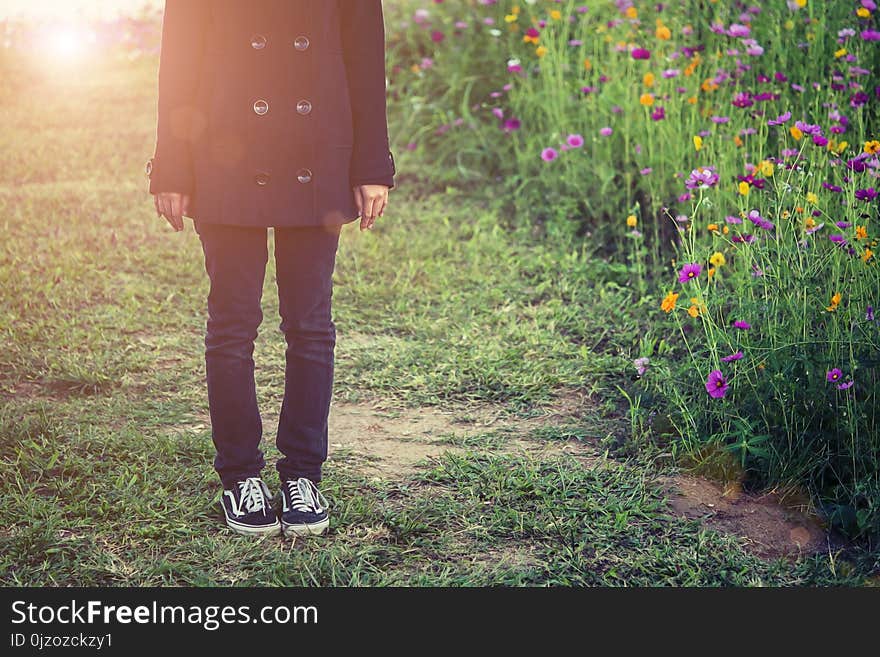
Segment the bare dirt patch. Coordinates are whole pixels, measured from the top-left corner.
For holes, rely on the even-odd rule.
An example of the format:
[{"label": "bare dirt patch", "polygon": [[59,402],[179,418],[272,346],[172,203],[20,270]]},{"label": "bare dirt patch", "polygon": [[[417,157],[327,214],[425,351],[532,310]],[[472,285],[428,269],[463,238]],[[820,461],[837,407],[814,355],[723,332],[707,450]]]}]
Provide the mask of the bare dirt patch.
[{"label": "bare dirt patch", "polygon": [[690,518],[699,518],[710,528],[746,539],[746,549],[763,558],[792,557],[820,552],[833,548],[836,541],[828,535],[819,518],[800,509],[783,503],[779,495],[772,493],[758,496],[745,493],[737,486],[725,486],[697,476],[682,474],[673,477],[664,477],[662,481],[669,495],[670,508],[678,515]]},{"label": "bare dirt patch", "polygon": [[[528,417],[517,416],[496,405],[476,404],[406,408],[378,402],[371,404],[333,401],[329,421],[329,458],[371,477],[400,481],[417,470],[423,462],[437,459],[445,452],[461,453],[467,449],[476,449],[497,454],[514,454],[538,461],[565,454],[577,459],[587,467],[592,467],[603,458],[596,447],[581,440],[540,440],[529,436],[535,428],[576,422],[595,413],[595,403],[586,395],[572,393],[560,397]],[[838,547],[841,541],[829,536],[819,518],[782,501],[775,493],[757,496],[744,493],[737,487],[726,487],[697,475],[682,474],[659,478],[668,496],[671,511],[676,515],[699,519],[709,528],[745,539],[744,548],[762,558],[793,557],[825,551]],[[264,417],[264,443],[271,448],[277,426],[277,417]],[[203,431],[211,425],[205,412],[197,416],[197,423],[177,430]]]}]

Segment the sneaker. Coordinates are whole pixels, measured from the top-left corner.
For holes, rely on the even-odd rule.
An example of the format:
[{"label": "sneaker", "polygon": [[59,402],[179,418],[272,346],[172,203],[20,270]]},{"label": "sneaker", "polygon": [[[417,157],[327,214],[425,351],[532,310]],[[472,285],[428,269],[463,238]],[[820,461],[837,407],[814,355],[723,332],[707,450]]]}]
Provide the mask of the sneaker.
[{"label": "sneaker", "polygon": [[270,501],[271,496],[267,486],[260,477],[250,477],[243,480],[237,481],[233,489],[224,489],[221,501],[225,516],[227,526],[239,534],[252,535],[276,535],[280,533],[281,527],[276,513],[271,506]]},{"label": "sneaker", "polygon": [[282,495],[283,505],[281,519],[281,527],[285,536],[297,536],[320,535],[329,527],[328,505],[327,501],[312,481],[305,477],[301,477],[295,480],[285,480],[282,487]]}]

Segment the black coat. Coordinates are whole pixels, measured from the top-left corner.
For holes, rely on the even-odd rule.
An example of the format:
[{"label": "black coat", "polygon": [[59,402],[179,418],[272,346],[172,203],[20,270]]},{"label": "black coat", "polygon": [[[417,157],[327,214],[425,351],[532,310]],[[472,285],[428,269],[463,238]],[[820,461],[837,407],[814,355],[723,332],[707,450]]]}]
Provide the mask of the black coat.
[{"label": "black coat", "polygon": [[386,108],[384,21],[381,0],[166,0],[158,76],[158,116],[155,154],[147,166],[151,193],[176,192],[191,194],[190,216],[204,222],[259,226],[307,226],[347,223],[357,218],[353,186],[372,183],[394,187],[395,164],[389,147]]}]

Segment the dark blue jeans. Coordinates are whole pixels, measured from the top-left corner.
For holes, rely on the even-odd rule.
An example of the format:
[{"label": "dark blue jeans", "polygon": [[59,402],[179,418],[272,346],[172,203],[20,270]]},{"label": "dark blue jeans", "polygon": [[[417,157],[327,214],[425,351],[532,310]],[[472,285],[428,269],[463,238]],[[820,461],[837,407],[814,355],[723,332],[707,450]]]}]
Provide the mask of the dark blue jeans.
[{"label": "dark blue jeans", "polygon": [[[263,318],[261,300],[268,255],[267,228],[203,223],[195,220],[194,225],[202,244],[210,286],[205,341],[206,378],[213,442],[217,453],[213,464],[225,488],[231,488],[236,480],[259,475],[265,463],[260,446],[263,427],[256,396],[253,353],[259,325]],[[327,456],[328,420],[334,373],[335,325],[331,318],[332,279],[341,226],[319,227],[274,227],[275,257],[281,321],[279,327],[286,339],[285,387],[275,444],[283,455],[276,466],[282,480],[304,476],[316,482],[321,481],[321,467]]]}]

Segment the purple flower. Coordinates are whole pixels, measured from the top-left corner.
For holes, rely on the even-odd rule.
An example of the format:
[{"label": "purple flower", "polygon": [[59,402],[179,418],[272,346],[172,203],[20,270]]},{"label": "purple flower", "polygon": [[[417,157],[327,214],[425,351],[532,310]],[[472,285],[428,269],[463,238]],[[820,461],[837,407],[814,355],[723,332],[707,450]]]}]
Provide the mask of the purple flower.
[{"label": "purple flower", "polygon": [[867,201],[871,201],[877,198],[878,193],[873,187],[865,189],[859,189],[855,191],[855,197],[860,200]]},{"label": "purple flower", "polygon": [[772,126],[781,125],[790,120],[792,115],[790,111],[786,111],[775,119],[768,120],[767,122],[768,126]]},{"label": "purple flower", "polygon": [[645,357],[641,357],[634,360],[633,364],[636,368],[639,376],[643,376],[650,362],[649,358]]},{"label": "purple flower", "polygon": [[521,121],[516,118],[509,118],[504,122],[503,127],[504,132],[511,132],[517,130],[521,127]]},{"label": "purple flower", "polygon": [[812,228],[806,230],[806,234],[810,235],[818,231],[824,227],[824,222],[816,225]]},{"label": "purple flower", "polygon": [[742,351],[738,351],[734,353],[721,359],[722,362],[727,363],[738,360],[743,359],[744,355]]},{"label": "purple flower", "polygon": [[796,121],[795,126],[805,134],[810,135],[821,135],[821,126],[814,124],[809,124],[802,121]]},{"label": "purple flower", "polygon": [[742,219],[740,217],[732,215],[727,215],[725,218],[726,223],[733,224],[740,224],[742,223]]},{"label": "purple flower", "polygon": [[634,48],[631,53],[632,58],[638,60],[645,60],[650,59],[651,54],[649,50],[642,48]]},{"label": "purple flower", "polygon": [[678,281],[684,283],[696,279],[700,276],[702,269],[701,265],[698,263],[689,263],[684,265],[679,273]]},{"label": "purple flower", "polygon": [[692,170],[685,184],[688,189],[695,189],[699,188],[706,189],[714,186],[719,182],[719,177],[714,168],[715,167],[702,167]]},{"label": "purple flower", "polygon": [[613,134],[613,129],[607,126],[600,129],[599,132],[601,136],[607,137]]},{"label": "purple flower", "polygon": [[841,390],[845,390],[850,388],[854,385],[854,381],[851,379],[843,383],[841,383],[837,385],[837,389]]},{"label": "purple flower", "polygon": [[728,388],[728,384],[723,374],[720,370],[712,370],[709,374],[705,384],[705,387],[709,395],[713,398],[719,399],[724,397]]},{"label": "purple flower", "polygon": [[839,221],[834,224],[839,228],[844,229],[848,228],[852,226],[851,222]]},{"label": "purple flower", "polygon": [[541,158],[546,162],[550,162],[558,157],[558,153],[553,147],[549,147],[542,150],[541,154]]},{"label": "purple flower", "polygon": [[748,213],[748,218],[752,223],[761,228],[765,230],[773,230],[775,226],[773,223],[764,218],[759,214],[757,210],[753,210]]},{"label": "purple flower", "polygon": [[662,107],[657,107],[651,114],[652,120],[657,121],[661,120],[665,118],[665,109]]},{"label": "purple flower", "polygon": [[842,377],[842,371],[838,368],[833,368],[827,372],[826,377],[827,382],[835,382],[839,381]]},{"label": "purple flower", "polygon": [[750,324],[742,320],[737,320],[732,323],[733,327],[740,330],[749,330],[752,328]]},{"label": "purple flower", "polygon": [[841,245],[845,245],[847,242],[843,235],[837,234],[829,235],[829,240],[836,244]]},{"label": "purple flower", "polygon": [[875,321],[875,317],[874,310],[873,306],[868,305],[866,309],[866,320],[871,322]]}]

